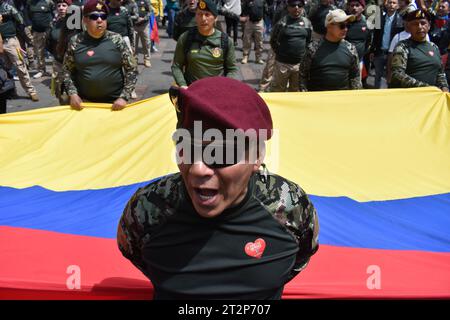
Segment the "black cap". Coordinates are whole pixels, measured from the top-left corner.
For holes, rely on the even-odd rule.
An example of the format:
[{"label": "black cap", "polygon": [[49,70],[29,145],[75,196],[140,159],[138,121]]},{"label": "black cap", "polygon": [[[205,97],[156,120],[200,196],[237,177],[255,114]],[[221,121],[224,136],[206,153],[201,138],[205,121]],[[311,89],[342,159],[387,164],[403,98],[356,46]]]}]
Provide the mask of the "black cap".
[{"label": "black cap", "polygon": [[290,5],[297,5],[297,4],[301,6],[299,7],[304,7],[305,5],[305,1],[303,0],[287,0],[287,4]]},{"label": "black cap", "polygon": [[420,9],[418,9],[406,14],[405,19],[405,20],[409,22],[410,21],[424,19],[428,20],[430,23],[431,19],[431,15],[428,12]]}]

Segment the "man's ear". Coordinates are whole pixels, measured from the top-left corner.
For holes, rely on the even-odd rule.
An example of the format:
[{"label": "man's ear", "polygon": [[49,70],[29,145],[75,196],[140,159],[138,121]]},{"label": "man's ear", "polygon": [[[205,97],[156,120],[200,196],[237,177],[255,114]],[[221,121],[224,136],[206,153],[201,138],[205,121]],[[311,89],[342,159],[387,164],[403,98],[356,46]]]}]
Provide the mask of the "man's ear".
[{"label": "man's ear", "polygon": [[258,156],[254,164],[253,165],[252,172],[255,173],[258,171],[259,171],[260,166],[263,164],[265,156],[266,149],[265,146],[265,142],[261,142],[263,143],[259,143],[258,148]]}]

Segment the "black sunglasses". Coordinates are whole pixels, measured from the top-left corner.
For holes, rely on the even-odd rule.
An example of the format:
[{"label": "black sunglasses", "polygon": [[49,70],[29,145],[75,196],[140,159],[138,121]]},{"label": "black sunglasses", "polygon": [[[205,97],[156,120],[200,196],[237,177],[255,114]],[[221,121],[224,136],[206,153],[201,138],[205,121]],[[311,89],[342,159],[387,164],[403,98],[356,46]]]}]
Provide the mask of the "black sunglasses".
[{"label": "black sunglasses", "polygon": [[228,167],[245,161],[246,152],[245,148],[239,147],[236,144],[232,145],[226,145],[211,147],[205,152],[208,145],[189,144],[189,150],[181,149],[178,154],[179,159],[178,161],[185,164],[193,164],[201,160],[206,165],[211,168],[216,169]]},{"label": "black sunglasses", "polygon": [[348,24],[343,22],[339,23],[332,23],[335,25],[340,26],[338,27],[342,30],[348,28]]},{"label": "black sunglasses", "polygon": [[95,21],[99,19],[97,18],[101,18],[101,20],[105,21],[107,18],[107,14],[105,13],[91,13],[88,17],[90,18],[88,19]]}]

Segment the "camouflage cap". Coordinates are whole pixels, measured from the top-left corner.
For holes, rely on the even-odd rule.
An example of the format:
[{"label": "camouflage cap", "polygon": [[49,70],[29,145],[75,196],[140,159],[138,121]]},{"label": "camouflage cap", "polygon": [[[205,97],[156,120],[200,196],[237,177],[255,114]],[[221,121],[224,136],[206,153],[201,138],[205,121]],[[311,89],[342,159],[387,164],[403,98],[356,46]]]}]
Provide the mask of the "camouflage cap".
[{"label": "camouflage cap", "polygon": [[218,15],[218,10],[217,6],[215,2],[211,0],[199,0],[197,8],[204,10],[210,11],[213,15],[217,17]]}]

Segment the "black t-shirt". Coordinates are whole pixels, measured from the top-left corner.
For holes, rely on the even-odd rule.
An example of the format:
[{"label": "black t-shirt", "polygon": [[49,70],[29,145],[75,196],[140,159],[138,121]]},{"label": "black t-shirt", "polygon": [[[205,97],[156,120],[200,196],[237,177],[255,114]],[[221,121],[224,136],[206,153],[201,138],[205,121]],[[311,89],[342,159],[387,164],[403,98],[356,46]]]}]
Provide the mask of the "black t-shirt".
[{"label": "black t-shirt", "polygon": [[129,16],[125,10],[121,9],[122,7],[115,8],[109,7],[109,12],[107,18],[107,29],[110,31],[115,32],[123,36],[128,36],[129,32],[128,28]]},{"label": "black t-shirt", "polygon": [[346,40],[353,44],[356,47],[360,61],[364,57],[367,47],[367,43],[370,36],[370,31],[367,25],[365,18],[361,18],[359,21],[355,21],[348,24],[348,30]]},{"label": "black t-shirt", "polygon": [[46,32],[50,28],[53,17],[53,11],[54,7],[53,3],[47,0],[34,0],[29,2],[29,8],[30,16],[32,24],[32,30],[38,32]]},{"label": "black t-shirt", "polygon": [[115,43],[105,36],[99,39],[95,39],[91,37],[86,33],[85,39],[78,44],[74,52],[74,60],[77,67],[74,76],[74,80],[80,97],[89,101],[102,102],[111,102],[117,99],[123,90],[124,76],[122,68],[122,55]]},{"label": "black t-shirt", "polygon": [[304,56],[307,44],[308,44],[311,38],[311,27],[310,23],[307,19],[300,17],[296,19],[293,18],[288,15],[284,18],[286,23],[281,23],[280,30],[278,34],[278,39],[279,45],[275,53],[277,61],[284,63],[295,64],[299,63]]},{"label": "black t-shirt", "polygon": [[137,191],[127,205],[120,223],[125,239],[119,237],[119,247],[124,255],[134,263],[151,281],[155,290],[155,299],[279,299],[285,284],[304,268],[318,247],[316,233],[318,229],[315,210],[305,193],[295,184],[279,176],[271,175],[266,177],[259,173],[251,178],[245,198],[238,206],[227,209],[215,218],[203,218],[195,210],[185,188],[180,174],[176,174],[157,181]]},{"label": "black t-shirt", "polygon": [[242,7],[242,15],[245,16],[249,15],[249,20],[253,22],[257,22],[263,19],[265,10],[264,9],[264,0],[248,0],[243,3]]},{"label": "black t-shirt", "polygon": [[407,63],[406,74],[418,80],[429,84],[430,85],[437,86],[437,79],[438,73],[442,71],[441,68],[441,61],[440,57],[439,50],[428,41],[423,42],[419,42],[409,39],[409,54]]},{"label": "black t-shirt", "polygon": [[324,38],[322,43],[317,50],[315,55],[312,60],[310,68],[310,78],[308,81],[308,91],[341,90],[349,89],[350,83],[350,76],[349,74],[353,64],[354,58],[344,41],[336,42],[330,42]]}]

